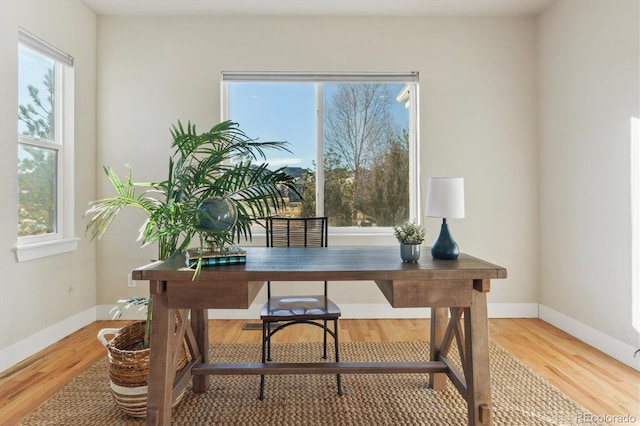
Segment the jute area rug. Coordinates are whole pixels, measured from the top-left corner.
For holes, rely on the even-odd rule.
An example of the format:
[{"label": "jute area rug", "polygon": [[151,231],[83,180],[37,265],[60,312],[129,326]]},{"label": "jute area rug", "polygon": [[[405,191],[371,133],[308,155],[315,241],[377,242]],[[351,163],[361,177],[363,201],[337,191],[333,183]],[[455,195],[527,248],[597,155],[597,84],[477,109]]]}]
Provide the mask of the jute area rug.
[{"label": "jute area rug", "polygon": [[[172,411],[172,425],[260,425],[465,425],[467,417],[466,403],[450,383],[445,391],[434,391],[427,388],[428,374],[399,374],[393,375],[342,375],[344,396],[337,396],[335,375],[266,376],[265,401],[258,401],[259,376],[210,376],[210,390],[204,394],[193,394],[189,388],[182,401]],[[587,411],[546,382],[492,341],[490,347],[494,425],[566,425],[577,424],[578,415]],[[89,426],[142,425],[144,421],[124,415],[115,404],[109,390],[108,368],[106,357],[73,380],[36,410],[21,425],[78,425]],[[428,344],[423,342],[346,342],[341,344],[341,361],[407,361],[428,359]],[[255,343],[211,346],[211,362],[255,362],[260,360],[260,346]],[[274,361],[306,361],[321,354],[321,343],[273,343],[272,354]]]}]

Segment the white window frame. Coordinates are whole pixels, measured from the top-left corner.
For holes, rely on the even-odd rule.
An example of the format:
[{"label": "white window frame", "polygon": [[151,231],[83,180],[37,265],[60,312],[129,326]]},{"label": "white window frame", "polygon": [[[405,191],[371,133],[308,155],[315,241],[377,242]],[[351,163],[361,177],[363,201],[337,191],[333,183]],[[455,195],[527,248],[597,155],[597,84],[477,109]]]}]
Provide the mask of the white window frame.
[{"label": "white window frame", "polygon": [[77,241],[80,239],[75,237],[74,222],[74,80],[73,57],[27,32],[21,29],[19,33],[19,44],[53,60],[55,81],[54,92],[54,108],[55,112],[54,141],[40,139],[18,134],[18,144],[35,146],[57,151],[56,180],[56,210],[56,232],[39,235],[17,237],[17,244],[15,250],[17,261],[21,262],[77,250]]},{"label": "white window frame", "polygon": [[[367,83],[402,82],[406,83],[404,93],[409,116],[409,220],[418,223],[422,223],[420,196],[419,137],[419,88],[417,72],[397,73],[320,73],[298,72],[229,72],[223,71],[221,78],[221,117],[223,121],[229,119],[229,83],[236,82],[316,82],[316,91],[317,113],[319,118],[318,123],[322,123],[323,114],[322,83],[327,82],[348,82]],[[392,227],[352,227],[330,227],[330,233],[334,235],[360,235],[387,234],[391,231]],[[323,133],[322,124],[317,126],[316,145],[316,179],[324,181],[323,152],[322,145]],[[324,203],[323,194],[317,184],[316,200],[319,215],[323,214]]]}]

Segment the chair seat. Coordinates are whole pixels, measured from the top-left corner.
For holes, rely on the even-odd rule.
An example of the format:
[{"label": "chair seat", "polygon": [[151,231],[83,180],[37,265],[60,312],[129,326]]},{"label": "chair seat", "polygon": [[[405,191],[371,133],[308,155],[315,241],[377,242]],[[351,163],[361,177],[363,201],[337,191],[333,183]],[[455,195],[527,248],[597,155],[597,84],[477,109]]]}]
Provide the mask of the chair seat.
[{"label": "chair seat", "polygon": [[325,296],[319,295],[314,295],[310,296],[283,296],[271,297],[263,306],[261,310],[261,319],[264,321],[284,321],[297,319],[302,320],[327,319],[328,320],[336,319],[341,316],[341,312],[337,305]]}]

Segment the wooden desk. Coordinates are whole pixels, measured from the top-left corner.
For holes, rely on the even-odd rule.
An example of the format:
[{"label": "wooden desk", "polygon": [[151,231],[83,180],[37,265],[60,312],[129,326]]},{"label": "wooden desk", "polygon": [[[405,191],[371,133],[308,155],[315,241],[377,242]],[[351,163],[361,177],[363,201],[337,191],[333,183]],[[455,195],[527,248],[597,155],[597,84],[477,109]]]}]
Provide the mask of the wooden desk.
[{"label": "wooden desk", "polygon": [[[256,248],[247,248],[247,264],[203,268],[197,281],[192,281],[193,271],[185,268],[184,257],[178,256],[164,262],[156,262],[134,270],[131,277],[136,280],[149,280],[153,302],[147,425],[169,425],[171,418],[171,400],[192,378],[194,393],[206,392],[208,385],[208,375],[263,374],[315,374],[430,373],[429,386],[442,390],[448,377],[468,403],[468,425],[491,424],[491,396],[488,344],[487,307],[486,295],[490,289],[490,279],[506,278],[506,269],[464,254],[454,261],[434,260],[427,253],[417,264],[402,263],[398,247]],[[248,308],[266,280],[279,281],[374,281],[393,307],[431,307],[430,362],[349,363],[298,363],[208,364],[208,324],[207,309]],[[180,344],[186,338],[193,360],[179,373],[175,374]],[[463,364],[463,373],[451,365],[448,355],[454,341]]]}]

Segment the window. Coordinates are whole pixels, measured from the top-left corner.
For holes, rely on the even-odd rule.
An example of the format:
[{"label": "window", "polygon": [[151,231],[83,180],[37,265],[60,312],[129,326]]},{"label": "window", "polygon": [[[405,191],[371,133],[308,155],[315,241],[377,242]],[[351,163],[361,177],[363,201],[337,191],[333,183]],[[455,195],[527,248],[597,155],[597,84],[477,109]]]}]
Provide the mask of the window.
[{"label": "window", "polygon": [[419,214],[417,127],[416,123],[417,111],[417,74],[331,74],[223,73],[223,116],[238,123],[248,136],[264,141],[287,141],[290,153],[272,151],[267,161],[272,168],[285,167],[285,172],[296,178],[303,200],[290,193],[288,213],[292,217],[323,215],[329,216],[331,228],[360,228],[389,227],[407,220],[418,220]]},{"label": "window", "polygon": [[[17,226],[18,244],[18,260],[26,260],[75,248],[75,240],[69,245],[73,232],[73,58],[22,30],[19,34],[18,55],[18,121],[17,125],[18,159],[18,222]],[[28,249],[38,248],[37,252]]]}]

